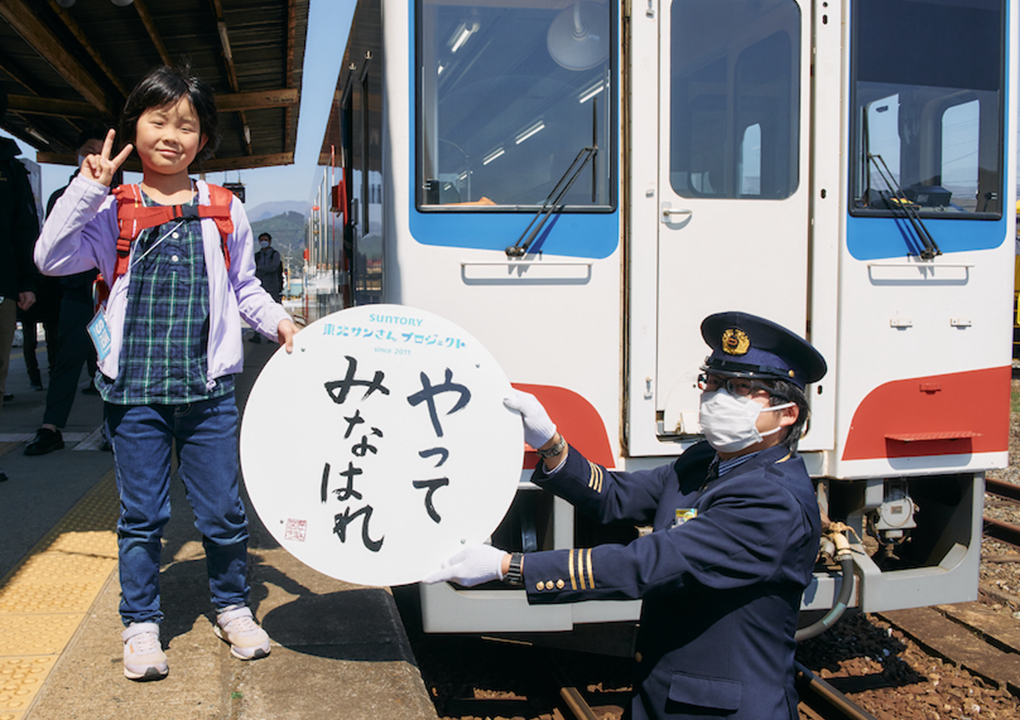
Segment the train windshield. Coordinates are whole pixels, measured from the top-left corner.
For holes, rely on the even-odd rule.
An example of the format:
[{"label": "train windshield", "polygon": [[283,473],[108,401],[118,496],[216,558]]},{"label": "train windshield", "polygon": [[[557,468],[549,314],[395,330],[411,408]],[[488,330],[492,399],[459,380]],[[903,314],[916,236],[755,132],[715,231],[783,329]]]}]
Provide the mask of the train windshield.
[{"label": "train windshield", "polygon": [[[894,215],[908,207],[924,217],[1002,217],[1002,189],[1004,4],[996,0],[860,0],[854,3],[852,149],[851,213],[858,215]],[[974,49],[999,48],[999,52],[978,52]]]},{"label": "train windshield", "polygon": [[674,0],[672,7],[671,75],[670,180],[673,189],[680,197],[701,198],[781,199],[791,196],[798,188],[800,83],[800,8],[790,0],[744,0],[722,3],[711,0]]},{"label": "train windshield", "polygon": [[612,129],[615,125],[614,87],[615,3],[611,0],[554,0],[548,3],[525,0],[421,0],[418,6],[417,42],[418,94],[416,139],[417,205],[421,209],[533,211],[549,200],[567,211],[609,209],[614,201],[615,152]]}]

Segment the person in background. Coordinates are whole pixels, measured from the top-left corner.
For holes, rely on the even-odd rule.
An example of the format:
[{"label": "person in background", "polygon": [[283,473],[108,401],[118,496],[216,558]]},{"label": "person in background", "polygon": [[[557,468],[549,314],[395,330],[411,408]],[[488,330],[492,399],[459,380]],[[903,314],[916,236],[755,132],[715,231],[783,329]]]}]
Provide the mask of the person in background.
[{"label": "person in background", "polygon": [[424,582],[452,581],[467,586],[498,579],[525,588],[529,604],[643,598],[636,659],[636,679],[629,718],[730,718],[736,720],[797,720],[798,700],[794,684],[795,637],[802,594],[812,578],[820,537],[820,512],[811,478],[795,450],[810,413],[803,387],[826,374],[825,360],[809,343],[777,324],[743,312],[710,315],[701,325],[702,336],[713,350],[702,368],[700,421],[706,440],[687,449],[675,463],[649,470],[619,473],[591,463],[566,442],[536,397],[515,390],[504,404],[522,414],[526,441],[543,458],[531,479],[605,524],[626,521],[654,529],[626,545],[606,544],[590,548],[510,554],[486,544],[470,547],[453,556]]},{"label": "person in background", "polygon": [[[62,430],[66,425],[74,402],[82,367],[87,365],[90,378],[94,378],[96,369],[95,350],[88,336],[87,325],[96,312],[92,292],[98,271],[93,269],[56,279],[61,287],[58,334],[60,341],[50,373],[50,380],[42,423],[31,442],[25,447],[24,455],[39,456],[64,448]],[[76,154],[80,164],[86,156],[101,153],[106,133],[101,128],[83,130],[79,136]],[[69,186],[65,186],[52,193],[47,205],[47,217],[51,214],[53,207]],[[77,169],[70,177],[71,182],[80,173]],[[94,388],[92,381],[85,390]]]},{"label": "person in background", "polygon": [[[271,246],[272,238],[270,234],[265,232],[259,235],[259,243],[260,249],[255,253],[256,267],[256,275],[263,287],[273,298],[278,303],[282,303],[283,279],[283,267],[282,258],[279,252]],[[256,343],[261,342],[261,336],[256,332],[250,341]]]},{"label": "person in background", "polygon": [[[16,158],[21,152],[17,144],[9,138],[0,138],[0,390],[5,390],[9,368],[10,352],[17,321],[17,310],[28,311],[35,302],[35,284],[36,269],[32,262],[32,248],[39,231],[34,198],[26,169]],[[7,107],[7,93],[0,88],[0,119],[5,114]],[[0,469],[0,482],[8,479],[4,471]],[[3,396],[0,394],[0,411],[3,406]]]},{"label": "person in background", "polygon": [[38,274],[35,279],[36,293],[36,302],[27,310],[18,310],[18,319],[21,323],[23,334],[23,355],[32,390],[42,392],[44,388],[37,354],[38,342],[38,325],[42,324],[45,333],[48,377],[51,384],[59,347],[59,319],[62,291],[59,280]]},{"label": "person in background", "polygon": [[[162,614],[159,581],[162,534],[169,517],[169,485],[173,452],[203,539],[216,635],[229,644],[231,655],[246,661],[270,654],[269,636],[255,621],[248,603],[247,559],[248,525],[238,486],[238,410],[234,399],[235,375],[243,369],[241,317],[260,332],[279,340],[290,353],[297,329],[287,312],[262,289],[255,276],[251,231],[240,200],[229,196],[230,230],[224,239],[213,217],[199,219],[198,206],[212,204],[210,186],[189,176],[188,168],[196,158],[210,156],[218,144],[216,107],[213,91],[186,67],[152,69],[130,93],[122,114],[120,135],[128,143],[114,155],[115,130],[109,130],[100,153],[89,155],[46,221],[35,252],[36,264],[44,274],[65,275],[97,268],[112,285],[98,322],[99,372],[95,381],[105,402],[105,427],[113,448],[121,508],[118,537],[124,675],[133,680],[159,680],[170,671],[159,637]],[[147,207],[165,206],[171,219],[141,232],[129,247],[123,274],[118,274],[118,202],[109,189],[112,180],[133,149],[139,155],[143,177],[139,186],[123,188]]]}]

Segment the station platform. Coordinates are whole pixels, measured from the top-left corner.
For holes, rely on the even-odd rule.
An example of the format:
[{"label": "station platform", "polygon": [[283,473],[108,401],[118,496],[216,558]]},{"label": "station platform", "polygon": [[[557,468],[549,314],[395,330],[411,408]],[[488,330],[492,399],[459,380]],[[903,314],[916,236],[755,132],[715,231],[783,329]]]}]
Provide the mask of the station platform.
[{"label": "station platform", "polygon": [[[161,589],[165,617],[160,634],[171,670],[160,682],[133,682],[123,677],[115,530],[118,508],[112,453],[101,450],[102,401],[97,396],[79,395],[64,433],[65,448],[40,457],[25,457],[22,451],[41,421],[46,393],[30,391],[20,348],[13,348],[7,391],[15,395],[0,411],[0,464],[10,479],[0,484],[0,720],[139,720],[254,719],[343,717],[347,720],[436,718],[390,590],[350,585],[310,570],[277,545],[249,504],[251,608],[273,642],[269,657],[244,663],[231,657],[228,646],[214,635],[203,549],[180,480],[173,477],[171,500],[174,511],[165,532]],[[245,342],[246,358],[237,393],[240,410],[256,376],[278,346]],[[80,388],[89,384],[83,372]]]}]

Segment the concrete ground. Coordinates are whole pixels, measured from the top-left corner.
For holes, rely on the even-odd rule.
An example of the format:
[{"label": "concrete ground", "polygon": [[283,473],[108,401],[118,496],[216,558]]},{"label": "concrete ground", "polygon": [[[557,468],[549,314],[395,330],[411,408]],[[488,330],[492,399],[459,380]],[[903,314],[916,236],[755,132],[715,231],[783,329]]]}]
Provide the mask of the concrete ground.
[{"label": "concrete ground", "polygon": [[[25,711],[4,712],[0,686],[0,717],[16,720],[139,719],[165,720],[211,718],[238,720],[336,718],[359,720],[436,718],[389,589],[348,585],[310,570],[277,545],[249,508],[251,607],[273,641],[270,657],[245,663],[230,657],[228,646],[213,634],[203,550],[181,483],[175,477],[171,498],[174,514],[166,530],[161,585],[165,618],[161,633],[170,668],[170,676],[158,682],[138,683],[124,679],[118,614],[119,588],[116,571],[111,572]],[[16,398],[0,413],[0,465],[12,479],[0,485],[0,577],[21,567],[22,559],[89,490],[111,482],[112,454],[103,451],[66,449],[36,458],[23,456],[18,434],[31,436],[41,417],[45,393],[30,393],[21,359],[14,359],[8,388]],[[101,402],[95,397],[80,397],[67,433],[87,439],[100,422]],[[238,388],[239,406],[276,345],[245,343],[247,358]],[[115,493],[110,496],[104,517],[115,517]]]}]

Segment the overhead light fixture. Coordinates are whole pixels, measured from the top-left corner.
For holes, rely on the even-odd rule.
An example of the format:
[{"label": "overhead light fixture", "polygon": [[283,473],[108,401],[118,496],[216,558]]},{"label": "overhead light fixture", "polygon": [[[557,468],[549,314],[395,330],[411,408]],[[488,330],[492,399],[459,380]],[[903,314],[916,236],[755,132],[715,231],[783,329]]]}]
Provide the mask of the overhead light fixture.
[{"label": "overhead light fixture", "polygon": [[578,71],[591,69],[605,62],[609,56],[610,25],[608,8],[598,3],[575,0],[573,5],[562,10],[553,21],[547,33],[547,49],[555,62],[566,69]]},{"label": "overhead light fixture", "polygon": [[515,144],[519,144],[523,142],[527,139],[533,136],[545,128],[544,121],[539,120],[518,134],[515,139]]},{"label": "overhead light fixture", "polygon": [[466,22],[460,24],[451,37],[448,43],[450,45],[452,53],[456,53],[480,27],[478,22]]},{"label": "overhead light fixture", "polygon": [[445,66],[441,64],[439,64],[437,70],[437,75],[441,75],[445,68]]},{"label": "overhead light fixture", "polygon": [[26,132],[34,138],[47,145],[50,144],[48,140],[31,126],[27,126],[25,129]]},{"label": "overhead light fixture", "polygon": [[124,7],[128,6],[132,4],[134,0],[110,0],[115,6]]},{"label": "overhead light fixture", "polygon": [[504,146],[501,146],[491,152],[483,158],[483,166],[488,164],[505,154]]},{"label": "overhead light fixture", "polygon": [[69,8],[75,4],[76,0],[56,0],[57,4],[61,7],[65,8]]},{"label": "overhead light fixture", "polygon": [[594,97],[605,89],[605,83],[601,79],[599,82],[582,91],[578,98],[579,103],[583,104]]}]

